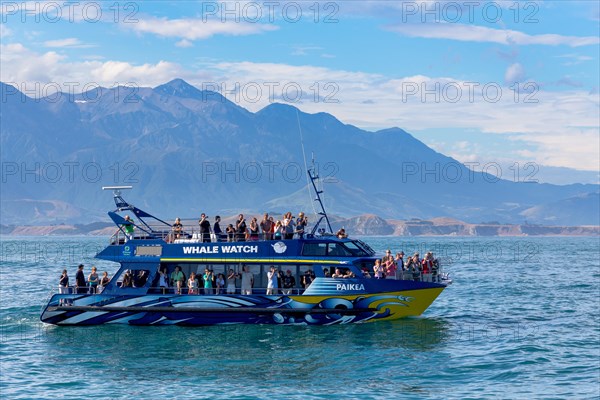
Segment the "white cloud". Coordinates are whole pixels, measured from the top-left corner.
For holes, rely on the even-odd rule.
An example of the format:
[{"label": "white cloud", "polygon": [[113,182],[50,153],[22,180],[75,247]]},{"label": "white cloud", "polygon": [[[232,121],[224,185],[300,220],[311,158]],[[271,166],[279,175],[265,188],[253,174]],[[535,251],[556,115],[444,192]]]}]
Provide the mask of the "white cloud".
[{"label": "white cloud", "polygon": [[[52,51],[41,54],[33,51],[18,43],[4,45],[0,45],[0,52],[2,56],[2,67],[0,71],[0,81],[5,82],[12,82],[20,89],[26,89],[28,95],[34,95],[33,91],[37,89],[38,95],[48,95],[55,91],[57,87],[65,92],[72,91],[79,92],[90,85],[109,87],[119,84],[131,83],[140,86],[155,86],[166,82],[176,77],[190,78],[190,73],[186,71],[179,65],[171,62],[161,61],[155,64],[145,64],[137,65],[126,62],[91,59],[86,61],[70,62],[67,57]],[[71,82],[78,82],[74,86]]]},{"label": "white cloud", "polygon": [[278,30],[277,26],[273,25],[231,20],[222,21],[214,20],[208,20],[204,21],[200,18],[177,19],[157,18],[148,18],[146,19],[141,19],[135,24],[122,24],[140,33],[150,33],[165,37],[172,37],[186,39],[190,41],[207,39],[215,35],[224,35],[237,36],[257,34],[269,31]]},{"label": "white cloud", "polygon": [[63,48],[67,47],[74,48],[85,48],[94,47],[94,45],[86,44],[82,43],[79,39],[75,38],[64,38],[66,39],[48,40],[43,43],[45,47],[54,48]]},{"label": "white cloud", "polygon": [[441,23],[413,24],[400,24],[396,26],[388,26],[389,30],[397,32],[407,36],[414,37],[443,39],[447,39],[470,42],[487,42],[508,45],[549,45],[553,46],[562,45],[573,47],[592,45],[598,45],[600,42],[600,38],[593,36],[580,37],[576,36],[567,36],[555,34],[547,34],[531,35],[518,31],[507,29],[497,29],[481,26],[452,23]]},{"label": "white cloud", "polygon": [[523,82],[525,79],[525,71],[520,63],[512,63],[507,69],[505,73],[504,80],[508,85],[510,85],[516,82]]},{"label": "white cloud", "polygon": [[12,35],[12,31],[4,24],[0,24],[0,38],[2,38],[7,37]]},{"label": "white cloud", "polygon": [[310,54],[308,53],[319,50],[323,50],[323,48],[318,46],[294,46],[291,54],[297,56],[305,56]]},{"label": "white cloud", "polygon": [[[595,170],[600,163],[599,112],[598,96],[581,89],[557,92],[551,92],[535,88],[528,93],[522,90],[516,94],[508,87],[492,82],[471,82],[445,77],[431,77],[420,75],[394,79],[377,74],[329,69],[320,67],[261,63],[216,63],[208,67],[229,92],[237,84],[242,86],[258,84],[264,91],[260,101],[249,101],[238,93],[225,93],[227,98],[255,111],[269,104],[267,82],[277,82],[274,92],[280,96],[286,84],[298,84],[305,93],[303,100],[292,104],[307,112],[330,112],[344,122],[371,129],[399,126],[411,132],[429,129],[444,130],[448,128],[473,131],[494,135],[495,140],[509,140],[535,149],[535,159],[528,160],[551,166],[566,166],[579,169]],[[474,156],[470,156],[462,161],[485,158],[485,149],[481,155],[473,148]],[[335,90],[325,88],[326,83],[334,85]]]},{"label": "white cloud", "polygon": [[[79,82],[76,91],[91,83],[107,87],[131,82],[139,86],[155,86],[179,77],[202,89],[203,84],[214,82],[225,91],[226,97],[255,112],[273,101],[284,102],[287,86],[290,103],[307,112],[329,112],[344,122],[371,129],[399,126],[418,135],[420,130],[461,131],[476,132],[482,136],[482,147],[468,147],[466,143],[458,143],[454,148],[457,154],[476,153],[475,159],[485,159],[485,135],[492,135],[494,141],[512,141],[516,148],[533,151],[529,154],[514,154],[514,158],[532,157],[528,160],[544,165],[572,167],[577,169],[598,170],[600,139],[598,133],[600,116],[598,95],[579,88],[554,92],[538,89],[529,94],[523,92],[515,94],[507,87],[495,83],[469,82],[448,77],[429,77],[424,75],[396,78],[366,72],[338,70],[308,65],[297,66],[273,63],[233,62],[207,62],[193,71],[171,62],[161,61],[156,63],[136,64],[114,60],[92,60],[72,62],[65,56],[52,51],[37,53],[19,44],[0,45],[2,56],[1,81],[14,83],[21,89],[25,85],[30,88],[37,82]],[[243,91],[251,86],[263,91],[258,99],[249,97],[252,93]],[[302,89],[302,98],[293,102],[296,87]],[[500,89],[500,95],[496,100],[494,91]]]},{"label": "white cloud", "polygon": [[193,47],[193,42],[190,41],[186,39],[182,39],[175,44],[176,47],[186,48]]},{"label": "white cloud", "polygon": [[594,58],[589,56],[574,54],[570,53],[572,54],[566,54],[555,56],[555,58],[565,59],[566,61],[561,65],[568,66],[575,66],[584,63],[584,62],[594,60]]}]

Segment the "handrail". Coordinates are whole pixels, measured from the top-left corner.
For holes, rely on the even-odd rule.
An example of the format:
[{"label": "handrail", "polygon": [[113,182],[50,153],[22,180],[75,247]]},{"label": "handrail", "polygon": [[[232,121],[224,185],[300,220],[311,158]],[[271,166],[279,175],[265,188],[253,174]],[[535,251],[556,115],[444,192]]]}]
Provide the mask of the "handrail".
[{"label": "handrail", "polygon": [[[98,291],[95,293],[90,293],[89,286],[82,287],[74,286],[69,286],[61,293],[62,287],[52,289],[48,296],[48,301],[53,294],[64,294],[68,295],[73,294],[86,294],[97,295],[102,293],[102,291]],[[216,293],[216,288],[212,288],[212,293],[204,293],[204,287],[195,288],[200,293],[192,293],[195,295],[219,295],[236,294],[240,295],[242,291],[242,287],[236,287],[234,293],[227,293],[227,286],[220,288],[220,292]],[[176,286],[161,287],[159,286],[153,286],[148,289],[148,294],[155,294],[160,293],[164,290],[169,292],[163,294],[176,294],[177,288]],[[278,292],[273,294],[294,295],[300,295],[307,289],[301,288],[272,288]],[[253,287],[252,290],[253,294],[263,294],[270,288],[262,287]],[[186,286],[181,286],[182,294],[188,294],[189,288]],[[77,288],[86,289],[86,293],[77,293]],[[130,287],[133,289],[143,289],[146,287]],[[283,291],[288,291],[289,289],[290,293],[283,293]]]},{"label": "handrail", "polygon": [[[109,244],[123,244],[129,240],[135,239],[142,240],[156,239],[165,241],[167,243],[184,243],[195,242],[202,243],[204,239],[202,235],[207,235],[197,229],[191,228],[180,232],[152,230],[151,233],[145,230],[135,231],[131,239],[126,233],[119,229],[110,237]],[[227,243],[235,242],[244,243],[262,241],[273,241],[284,240],[283,237],[275,237],[273,233],[260,232],[257,237],[251,236],[242,240],[239,239],[238,234],[229,235],[223,231],[218,237],[213,233],[208,234],[210,238],[210,243]],[[294,239],[301,239],[300,233],[294,232]],[[178,234],[179,238],[174,237]],[[308,237],[305,233],[304,237]]]}]

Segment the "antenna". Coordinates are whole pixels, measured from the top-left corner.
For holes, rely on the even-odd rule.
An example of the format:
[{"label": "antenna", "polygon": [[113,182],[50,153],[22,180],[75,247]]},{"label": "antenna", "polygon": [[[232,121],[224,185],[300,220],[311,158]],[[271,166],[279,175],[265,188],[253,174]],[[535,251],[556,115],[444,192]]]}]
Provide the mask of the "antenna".
[{"label": "antenna", "polygon": [[320,206],[321,210],[318,214],[322,216],[314,227],[312,232],[313,236],[323,218],[325,219],[330,233],[333,233],[331,226],[320,195],[324,192],[318,189],[314,181],[319,179],[318,175],[313,175],[313,170],[308,168],[307,172],[308,176],[309,176],[316,194],[316,198],[313,200],[318,202]]},{"label": "antenna", "polygon": [[[303,138],[303,135],[299,118],[299,113],[297,107],[296,109],[297,122],[300,136],[301,146],[302,151],[305,170],[308,172],[308,168],[305,150]],[[307,174],[307,188],[309,200],[312,196],[310,189],[309,181],[309,177]],[[311,204],[312,208],[315,215],[319,214],[315,208],[314,204],[312,201]],[[312,160],[312,167],[314,170],[314,152],[311,152]],[[314,182],[313,185],[314,187]]]},{"label": "antenna", "polygon": [[121,192],[121,190],[126,190],[131,189],[134,187],[132,186],[104,186],[103,185],[102,190],[113,190],[113,193],[115,197],[120,196]]},{"label": "antenna", "polygon": [[114,201],[116,206],[119,211],[126,209],[132,209],[132,206],[125,201],[121,196],[121,190],[127,190],[132,189],[132,186],[103,186],[101,190],[113,190],[113,195]]}]

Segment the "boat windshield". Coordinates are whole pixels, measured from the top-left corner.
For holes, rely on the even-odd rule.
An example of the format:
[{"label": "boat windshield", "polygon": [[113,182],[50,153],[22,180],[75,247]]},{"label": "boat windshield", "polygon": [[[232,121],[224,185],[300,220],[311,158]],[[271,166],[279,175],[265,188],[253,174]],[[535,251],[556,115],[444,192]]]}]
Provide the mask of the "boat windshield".
[{"label": "boat windshield", "polygon": [[354,256],[369,256],[369,254],[360,246],[354,241],[344,242],[345,247],[347,247],[351,252]]},{"label": "boat windshield", "polygon": [[352,242],[362,249],[368,254],[366,255],[373,256],[375,253],[375,251],[366,243],[361,240],[357,239],[358,240],[353,240]]}]

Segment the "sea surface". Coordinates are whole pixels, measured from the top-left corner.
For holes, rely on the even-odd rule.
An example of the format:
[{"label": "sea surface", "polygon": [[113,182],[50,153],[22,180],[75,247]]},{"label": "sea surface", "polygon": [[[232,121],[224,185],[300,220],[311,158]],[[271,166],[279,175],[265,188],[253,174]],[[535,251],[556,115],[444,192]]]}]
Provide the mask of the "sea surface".
[{"label": "sea surface", "polygon": [[77,237],[1,237],[0,296],[0,399],[108,398],[189,399],[201,398],[230,399],[268,398],[273,399],[508,398],[598,399],[600,395],[600,243],[599,237],[507,238],[364,238],[374,249],[423,253],[432,249],[454,281],[421,317],[372,324],[319,327],[230,325],[211,327],[138,327],[118,325],[89,327],[59,327],[42,324],[38,317],[50,291],[56,287],[62,268],[67,268],[72,281],[77,263],[96,264],[99,271],[116,272],[116,265],[92,259],[107,243],[107,238]]}]

